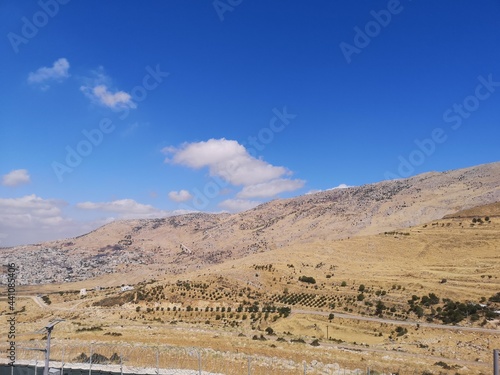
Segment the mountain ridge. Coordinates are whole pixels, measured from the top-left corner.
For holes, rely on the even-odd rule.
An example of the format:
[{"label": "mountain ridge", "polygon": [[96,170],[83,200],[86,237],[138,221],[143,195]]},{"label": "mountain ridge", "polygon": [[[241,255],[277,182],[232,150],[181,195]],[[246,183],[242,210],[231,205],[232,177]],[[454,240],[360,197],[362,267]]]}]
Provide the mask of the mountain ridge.
[{"label": "mountain ridge", "polygon": [[[41,284],[45,283],[83,280],[110,273],[146,272],[151,275],[178,274],[258,253],[280,248],[317,241],[333,241],[361,235],[369,235],[430,222],[456,212],[500,201],[500,162],[445,172],[430,172],[405,179],[378,182],[373,184],[324,191],[292,198],[274,200],[237,214],[192,213],[183,215],[153,219],[138,219],[114,221],[82,236],[32,245],[19,246],[0,250],[0,257],[5,264],[10,259],[22,257],[24,265],[19,279],[28,284]],[[45,264],[42,276],[37,276],[32,271],[41,263]]]}]

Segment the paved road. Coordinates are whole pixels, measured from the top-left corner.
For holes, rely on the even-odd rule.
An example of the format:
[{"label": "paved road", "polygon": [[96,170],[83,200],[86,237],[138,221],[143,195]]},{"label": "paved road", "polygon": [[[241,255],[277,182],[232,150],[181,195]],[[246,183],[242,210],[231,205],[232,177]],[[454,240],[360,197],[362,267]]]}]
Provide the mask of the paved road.
[{"label": "paved road", "polygon": [[[406,320],[398,320],[375,317],[334,312],[335,317],[344,319],[366,321],[404,326],[417,326],[429,328],[440,329],[454,331],[462,331],[483,333],[490,334],[500,334],[500,329],[491,329],[476,327],[467,327],[451,325],[447,325],[423,322],[410,321]],[[48,305],[38,296],[20,296],[17,297],[30,298],[41,308],[47,308],[55,310],[62,310],[69,311],[73,310],[85,301],[78,301],[76,304],[69,308],[52,307]],[[291,314],[301,314],[312,315],[329,316],[330,312],[314,311],[315,310],[296,309],[292,308]]]},{"label": "paved road", "polygon": [[23,297],[30,298],[41,308],[46,308],[47,306],[43,300],[40,297],[36,296],[20,296],[18,297]]},{"label": "paved road", "polygon": [[[47,309],[65,311],[70,311],[74,310],[81,304],[85,302],[84,300],[76,302],[76,304],[70,307],[56,307],[48,305],[43,301],[43,299],[37,296],[29,295],[17,295],[16,298],[25,298],[32,299],[39,307],[43,309]],[[5,299],[8,297],[0,297],[0,299]]]},{"label": "paved road", "polygon": [[[449,325],[444,325],[432,323],[409,321],[397,320],[382,318],[340,313],[334,312],[335,318],[340,318],[354,320],[367,321],[390,324],[399,325],[417,326],[431,328],[447,330],[475,332],[493,334],[500,334],[500,329],[491,329],[476,327],[468,327]],[[329,316],[330,312],[325,312],[309,310],[295,309],[292,308],[291,314],[301,314],[314,315]]]}]

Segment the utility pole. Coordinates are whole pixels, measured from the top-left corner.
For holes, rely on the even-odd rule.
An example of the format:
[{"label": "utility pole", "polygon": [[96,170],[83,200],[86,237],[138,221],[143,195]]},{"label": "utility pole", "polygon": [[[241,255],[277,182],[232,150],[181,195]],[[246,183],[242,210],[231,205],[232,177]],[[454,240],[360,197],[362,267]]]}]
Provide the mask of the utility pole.
[{"label": "utility pole", "polygon": [[45,352],[45,365],[43,375],[48,375],[49,371],[50,350],[51,334],[53,329],[55,325],[65,320],[61,319],[56,319],[48,324],[44,329],[46,329],[47,333],[47,342]]},{"label": "utility pole", "polygon": [[[64,321],[63,319],[55,319],[46,326],[39,330],[35,332],[37,333],[41,333],[45,331],[46,331],[47,335],[47,342],[46,347],[45,349],[33,348],[26,348],[24,349],[31,350],[40,351],[45,353],[45,364],[44,368],[43,375],[48,375],[49,369],[50,352],[51,338],[51,334],[54,327],[57,324]],[[35,373],[36,371],[36,363],[35,365]],[[63,355],[64,357],[64,353],[63,351]]]}]

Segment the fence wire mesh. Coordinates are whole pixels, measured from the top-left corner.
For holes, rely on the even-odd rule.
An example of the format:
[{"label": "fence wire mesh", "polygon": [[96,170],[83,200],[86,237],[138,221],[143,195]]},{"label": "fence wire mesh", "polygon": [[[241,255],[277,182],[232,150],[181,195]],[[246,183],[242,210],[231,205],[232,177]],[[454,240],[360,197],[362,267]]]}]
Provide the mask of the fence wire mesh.
[{"label": "fence wire mesh", "polygon": [[[398,373],[397,369],[350,369],[344,368],[337,363],[323,363],[315,360],[309,363],[276,357],[269,357],[230,352],[221,352],[210,349],[177,347],[171,346],[146,346],[125,344],[63,342],[52,341],[50,356],[51,375],[108,375],[137,374],[160,375],[267,375],[271,374],[284,375],[389,375]],[[16,357],[16,371],[14,375],[43,375],[45,360],[45,341],[30,341],[17,344]]]}]

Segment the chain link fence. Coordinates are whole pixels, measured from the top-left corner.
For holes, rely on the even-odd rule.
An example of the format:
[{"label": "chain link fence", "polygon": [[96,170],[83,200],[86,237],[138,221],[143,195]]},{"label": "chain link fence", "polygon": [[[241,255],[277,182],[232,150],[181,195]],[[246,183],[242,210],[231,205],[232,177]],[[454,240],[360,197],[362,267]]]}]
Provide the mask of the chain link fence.
[{"label": "chain link fence", "polygon": [[[267,375],[271,374],[284,375],[388,375],[400,373],[395,369],[373,369],[367,368],[349,369],[343,368],[337,363],[325,363],[318,361],[313,361],[309,363],[276,357],[269,357],[230,352],[222,352],[209,349],[176,347],[170,346],[145,346],[126,344],[79,343],[57,342],[53,341],[51,346],[50,359],[51,375],[112,375],[135,374],[162,375]],[[42,375],[45,362],[45,341],[30,341],[17,344],[15,368],[13,375]],[[1,375],[11,375],[3,370]]]}]

